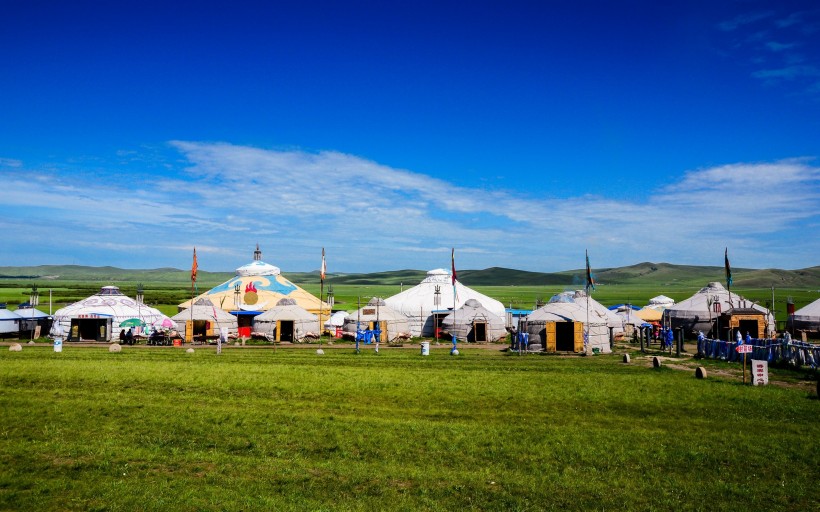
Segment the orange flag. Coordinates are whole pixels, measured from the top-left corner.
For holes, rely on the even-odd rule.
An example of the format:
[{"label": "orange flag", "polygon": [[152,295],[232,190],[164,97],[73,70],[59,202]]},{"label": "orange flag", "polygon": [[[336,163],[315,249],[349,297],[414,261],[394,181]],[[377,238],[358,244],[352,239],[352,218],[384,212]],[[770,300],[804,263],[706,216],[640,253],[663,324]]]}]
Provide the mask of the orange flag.
[{"label": "orange flag", "polygon": [[193,255],[193,261],[191,271],[191,278],[192,282],[196,283],[197,275],[198,265],[197,261],[196,250],[194,246]]}]

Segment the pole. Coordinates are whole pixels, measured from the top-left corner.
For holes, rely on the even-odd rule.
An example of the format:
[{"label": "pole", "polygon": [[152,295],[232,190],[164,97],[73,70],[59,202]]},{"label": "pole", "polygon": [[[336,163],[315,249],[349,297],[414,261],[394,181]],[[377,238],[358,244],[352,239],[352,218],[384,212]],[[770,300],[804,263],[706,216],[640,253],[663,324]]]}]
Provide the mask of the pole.
[{"label": "pole", "polygon": [[360,353],[359,343],[360,327],[360,318],[361,306],[360,301],[361,297],[359,295],[357,298],[357,321],[355,337],[355,341],[356,353]]},{"label": "pole", "polygon": [[743,357],[743,383],[745,386],[746,382],[746,352],[744,352]]},{"label": "pole", "polygon": [[320,333],[319,342],[321,347],[322,343],[323,331],[323,322],[322,318],[323,306],[323,285],[324,281],[322,278],[320,281],[320,310],[319,321]]}]

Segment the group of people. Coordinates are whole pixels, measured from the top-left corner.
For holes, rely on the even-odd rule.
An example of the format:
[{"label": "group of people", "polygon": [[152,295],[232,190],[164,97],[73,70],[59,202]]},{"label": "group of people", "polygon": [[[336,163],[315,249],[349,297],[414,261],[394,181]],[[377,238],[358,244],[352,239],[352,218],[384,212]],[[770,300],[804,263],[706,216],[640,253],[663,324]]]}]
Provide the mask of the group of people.
[{"label": "group of people", "polygon": [[121,328],[119,336],[120,344],[130,345],[134,345],[134,337],[133,330],[134,329],[130,328],[126,331]]},{"label": "group of people", "polygon": [[[150,334],[148,338],[148,345],[163,345],[168,343],[168,336],[159,329],[154,329]],[[135,342],[135,336],[131,327],[128,330],[122,329],[119,335],[119,340],[121,345],[133,345]]]}]

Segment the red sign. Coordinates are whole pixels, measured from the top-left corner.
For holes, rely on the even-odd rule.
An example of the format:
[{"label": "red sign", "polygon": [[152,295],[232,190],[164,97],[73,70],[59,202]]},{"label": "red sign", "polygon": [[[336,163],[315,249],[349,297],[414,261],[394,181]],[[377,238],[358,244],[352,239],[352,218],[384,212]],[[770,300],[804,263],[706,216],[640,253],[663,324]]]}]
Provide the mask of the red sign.
[{"label": "red sign", "polygon": [[735,350],[739,353],[749,353],[753,352],[753,350],[754,346],[752,345],[742,344],[744,345],[738,345]]}]

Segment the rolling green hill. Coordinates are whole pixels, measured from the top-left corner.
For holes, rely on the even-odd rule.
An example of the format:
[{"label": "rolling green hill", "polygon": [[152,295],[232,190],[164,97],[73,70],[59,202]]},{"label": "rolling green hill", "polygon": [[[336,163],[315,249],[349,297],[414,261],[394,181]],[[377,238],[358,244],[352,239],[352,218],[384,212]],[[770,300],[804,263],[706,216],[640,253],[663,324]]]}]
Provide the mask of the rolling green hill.
[{"label": "rolling green hill", "polygon": [[[122,269],[114,267],[93,267],[74,265],[44,265],[25,267],[0,267],[0,283],[28,281],[45,282],[52,280],[110,284],[148,282],[174,284],[190,283],[190,271],[171,268],[147,269]],[[693,266],[645,262],[625,267],[593,269],[593,277],[598,285],[673,285],[702,286],[711,281],[724,282],[724,267],[712,266]],[[458,276],[464,284],[474,286],[584,286],[585,270],[580,269],[551,273],[533,272],[497,267],[480,270],[460,270]],[[794,270],[733,268],[734,286],[750,288],[780,287],[820,289],[820,266]],[[426,271],[405,269],[385,272],[349,274],[328,274],[327,283],[353,285],[413,285],[425,278]],[[224,282],[234,275],[230,272],[211,272],[199,271],[198,276],[199,289]],[[318,271],[285,273],[286,278],[296,283],[317,283],[319,279]]]}]

